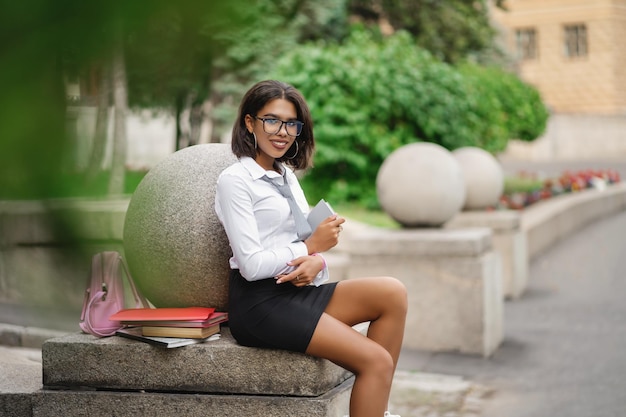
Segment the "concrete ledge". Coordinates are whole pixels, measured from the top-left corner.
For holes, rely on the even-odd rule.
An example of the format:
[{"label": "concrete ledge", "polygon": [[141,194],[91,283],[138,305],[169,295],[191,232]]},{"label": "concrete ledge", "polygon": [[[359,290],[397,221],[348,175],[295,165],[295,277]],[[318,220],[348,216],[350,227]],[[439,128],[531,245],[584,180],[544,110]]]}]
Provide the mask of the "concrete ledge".
[{"label": "concrete ledge", "polygon": [[32,394],[14,394],[0,393],[0,416],[11,416],[28,417],[32,416]]},{"label": "concrete ledge", "polygon": [[626,209],[626,183],[614,184],[603,190],[590,189],[570,194],[565,194],[531,205],[523,210],[521,228],[526,233],[528,245],[528,255],[531,260],[556,242],[570,234],[599,219],[610,216]]},{"label": "concrete ledge", "polygon": [[67,332],[57,331],[33,327],[20,326],[0,323],[0,345],[16,347],[23,347],[40,349],[45,341],[52,338],[64,336]]},{"label": "concrete ledge", "polygon": [[0,201],[0,247],[13,245],[36,244],[56,244],[67,241],[67,236],[58,234],[55,222],[64,222],[71,220],[73,237],[81,240],[104,241],[122,241],[123,225],[129,202],[128,198],[116,199],[64,199],[44,201]]},{"label": "concrete ledge", "polygon": [[519,229],[521,221],[519,211],[509,210],[495,210],[493,211],[463,211],[447,222],[444,227],[460,228],[477,227],[488,227],[494,231],[505,231]]},{"label": "concrete ledge", "polygon": [[324,258],[327,263],[329,271],[331,281],[340,281],[347,278],[347,274],[349,269],[350,263],[350,258],[348,254],[343,253],[336,251],[332,251],[324,254]]},{"label": "concrete ledge", "polygon": [[[451,230],[439,229],[411,229],[391,230],[368,227],[350,236],[351,240],[349,247],[352,256],[363,253],[370,255],[387,255],[400,256],[407,255],[423,257],[440,256],[473,256],[481,254],[492,248],[491,231],[485,228]],[[376,244],[372,244],[375,240]]]},{"label": "concrete ledge", "polygon": [[493,247],[500,255],[502,263],[503,294],[505,298],[514,299],[522,295],[528,284],[528,260],[526,235],[521,229],[521,211],[508,210],[506,211],[468,211],[462,212],[445,224],[446,228],[488,227],[493,233]]},{"label": "concrete ledge", "polygon": [[350,235],[350,263],[348,279],[363,276],[393,276],[401,280],[408,289],[409,306],[403,346],[407,348],[434,351],[452,351],[489,356],[496,350],[503,338],[503,304],[500,257],[491,248],[491,230],[486,228],[462,229],[426,229],[392,230],[368,228]]},{"label": "concrete ledge", "polygon": [[223,327],[221,340],[173,349],[162,349],[145,343],[117,337],[99,339],[89,335],[78,333],[46,341],[43,346],[43,383],[46,388],[101,389],[214,393],[291,396],[319,396],[351,377],[351,373],[326,360],[288,351],[242,347],[235,342],[227,326]]},{"label": "concrete ledge", "polygon": [[32,396],[32,417],[85,416],[101,416],[134,417],[138,416],[167,417],[177,416],[194,417],[219,416],[254,417],[262,416],[267,417],[342,417],[347,413],[353,378],[350,378],[319,397],[227,395],[127,392],[95,391],[62,391],[42,390]]}]

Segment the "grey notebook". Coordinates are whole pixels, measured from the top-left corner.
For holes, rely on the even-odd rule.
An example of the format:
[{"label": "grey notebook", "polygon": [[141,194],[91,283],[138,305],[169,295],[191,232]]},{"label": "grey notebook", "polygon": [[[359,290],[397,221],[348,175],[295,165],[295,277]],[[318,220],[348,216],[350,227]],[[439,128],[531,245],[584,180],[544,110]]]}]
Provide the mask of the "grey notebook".
[{"label": "grey notebook", "polygon": [[313,231],[314,231],[321,222],[331,215],[335,214],[334,210],[331,207],[324,199],[321,199],[316,205],[309,213],[307,217],[307,220]]}]

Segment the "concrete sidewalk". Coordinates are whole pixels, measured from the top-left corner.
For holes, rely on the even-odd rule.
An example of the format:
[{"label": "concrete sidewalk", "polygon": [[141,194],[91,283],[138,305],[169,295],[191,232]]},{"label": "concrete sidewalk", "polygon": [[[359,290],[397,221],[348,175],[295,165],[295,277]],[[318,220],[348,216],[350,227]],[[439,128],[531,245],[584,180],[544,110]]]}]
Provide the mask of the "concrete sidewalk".
[{"label": "concrete sidewalk", "polygon": [[13,347],[0,345],[0,368],[3,372],[0,372],[0,393],[28,393],[33,392],[41,388],[41,374],[42,370],[41,361],[41,350],[35,348]]}]

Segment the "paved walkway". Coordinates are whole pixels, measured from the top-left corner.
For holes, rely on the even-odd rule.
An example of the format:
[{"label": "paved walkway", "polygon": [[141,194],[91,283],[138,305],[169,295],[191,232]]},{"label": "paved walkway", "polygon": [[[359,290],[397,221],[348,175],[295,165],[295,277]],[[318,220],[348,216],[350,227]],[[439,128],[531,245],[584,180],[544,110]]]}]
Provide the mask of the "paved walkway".
[{"label": "paved walkway", "polygon": [[482,417],[626,417],[626,301],[626,211],[611,218],[601,220],[581,230],[553,247],[530,264],[529,289],[519,300],[507,301],[505,305],[505,340],[493,356],[487,359],[462,355],[403,351],[400,367],[405,369],[459,376],[493,390],[490,396],[481,400]]}]

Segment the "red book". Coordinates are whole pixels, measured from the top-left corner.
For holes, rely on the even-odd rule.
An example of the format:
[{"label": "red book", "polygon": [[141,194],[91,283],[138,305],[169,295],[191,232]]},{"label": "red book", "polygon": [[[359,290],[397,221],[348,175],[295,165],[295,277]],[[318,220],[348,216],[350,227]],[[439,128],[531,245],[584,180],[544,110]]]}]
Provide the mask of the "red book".
[{"label": "red book", "polygon": [[171,321],[193,321],[198,322],[205,321],[215,312],[215,308],[201,307],[185,307],[181,308],[146,308],[124,309],[110,316],[109,321],[132,322],[137,322]]}]

